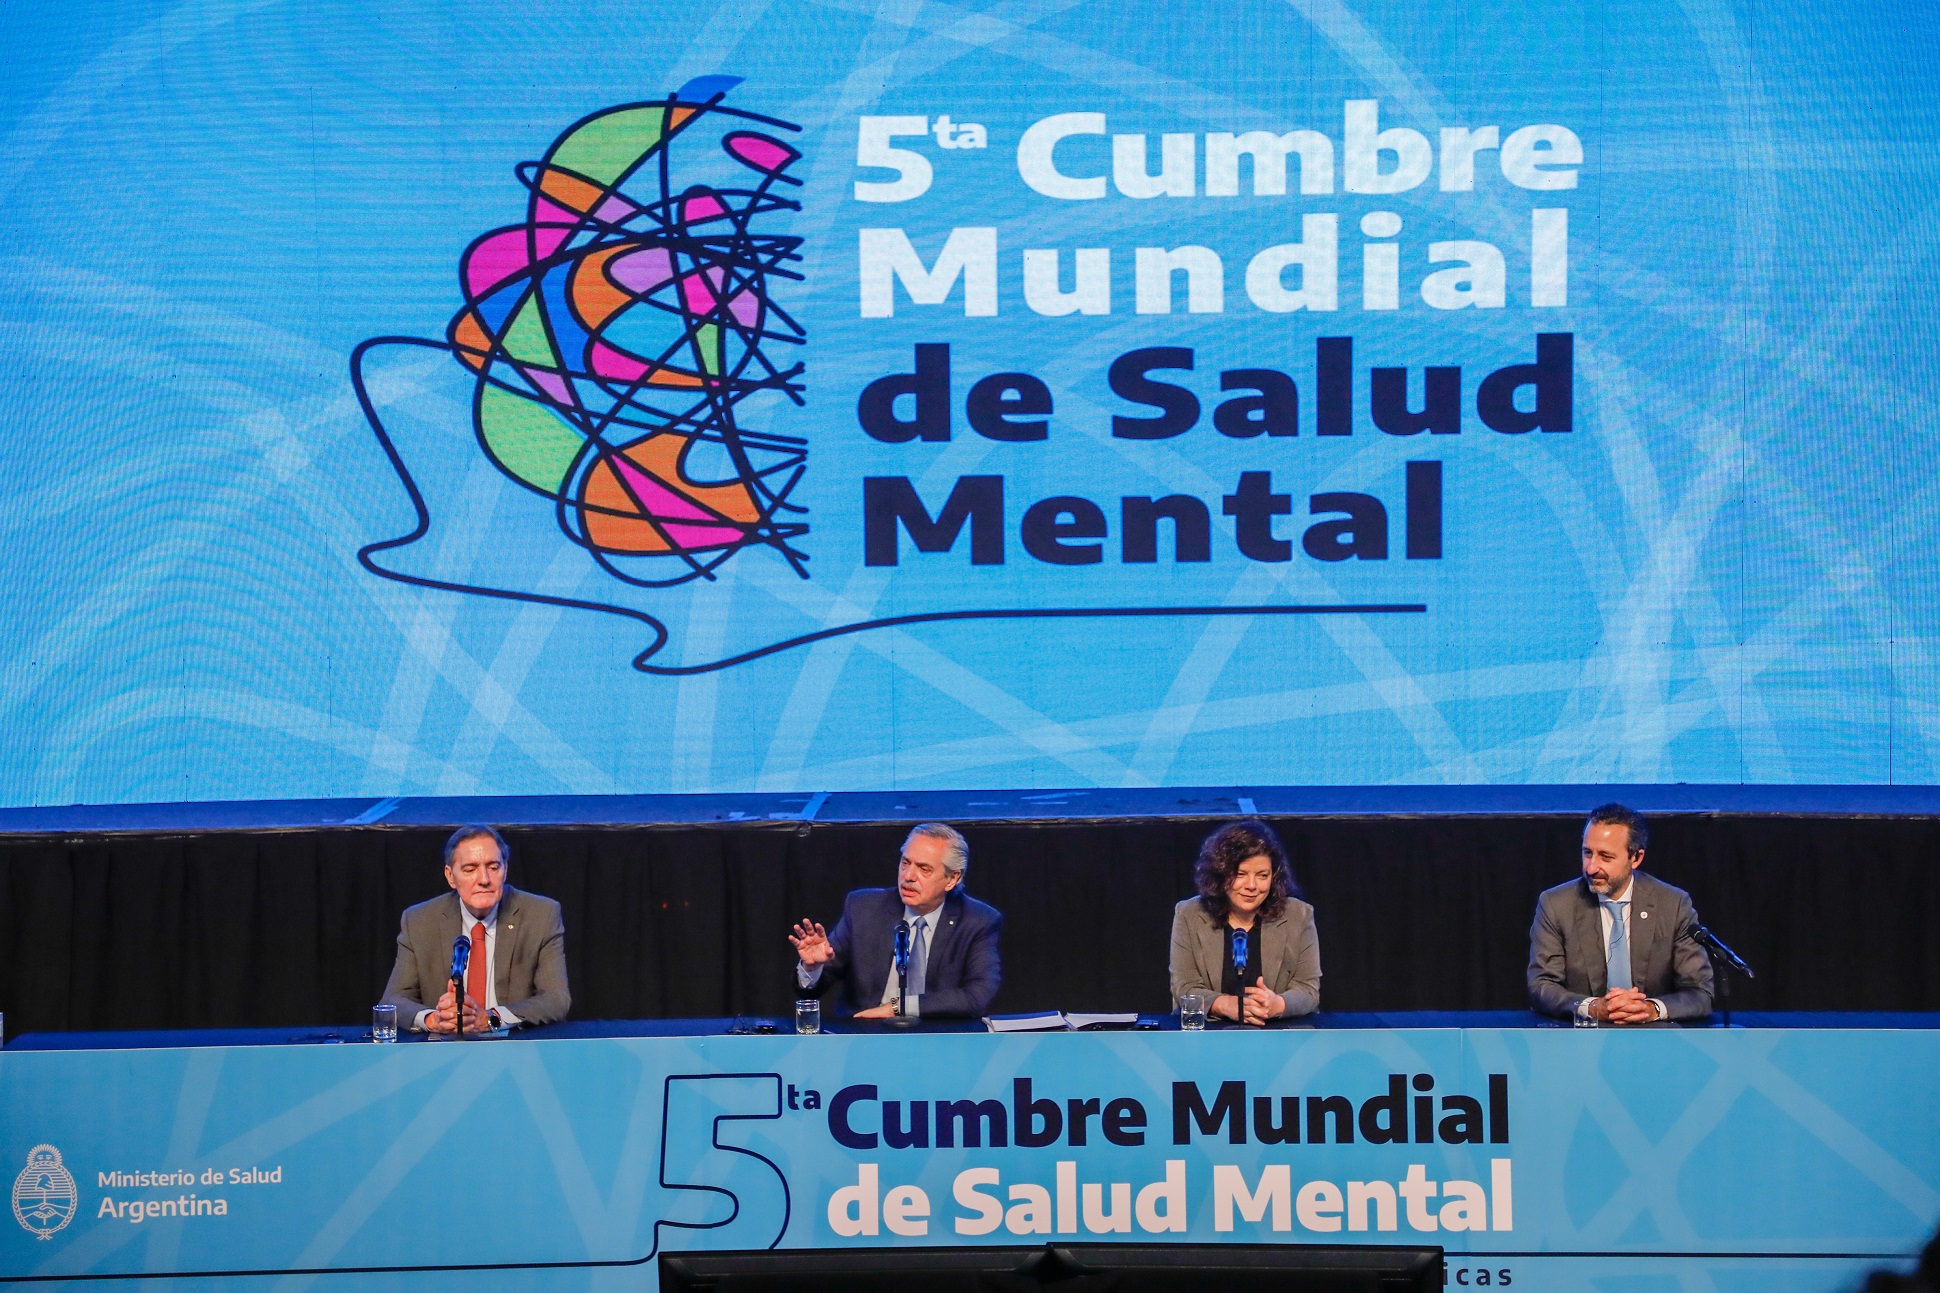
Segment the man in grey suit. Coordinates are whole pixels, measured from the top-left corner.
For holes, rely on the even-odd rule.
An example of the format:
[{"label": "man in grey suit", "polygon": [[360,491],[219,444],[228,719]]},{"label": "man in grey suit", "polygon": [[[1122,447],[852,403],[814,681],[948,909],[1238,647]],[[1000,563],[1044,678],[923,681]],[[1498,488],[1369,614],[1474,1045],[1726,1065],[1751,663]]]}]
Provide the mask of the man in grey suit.
[{"label": "man in grey suit", "polygon": [[1532,1008],[1546,1014],[1612,1024],[1632,1024],[1707,1016],[1711,1011],[1713,975],[1708,956],[1693,934],[1699,923],[1688,893],[1641,873],[1648,830],[1642,816],[1615,802],[1591,811],[1582,838],[1582,876],[1541,894],[1531,931],[1527,985]]},{"label": "man in grey suit", "polygon": [[[453,892],[408,908],[402,916],[395,963],[382,1000],[397,1007],[401,1025],[433,1033],[456,1033],[461,1020],[466,1033],[556,1022],[566,1017],[570,1004],[560,904],[548,898],[515,889],[506,882],[510,850],[502,836],[490,826],[464,826],[446,842],[444,875]],[[462,1001],[451,985],[454,945],[461,936],[469,941],[468,965]]]}]

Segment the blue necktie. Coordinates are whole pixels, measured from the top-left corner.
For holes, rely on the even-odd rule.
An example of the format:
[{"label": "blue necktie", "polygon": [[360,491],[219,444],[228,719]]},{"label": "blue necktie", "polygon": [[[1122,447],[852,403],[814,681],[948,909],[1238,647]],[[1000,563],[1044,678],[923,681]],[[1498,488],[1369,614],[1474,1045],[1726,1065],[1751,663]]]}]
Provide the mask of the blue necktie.
[{"label": "blue necktie", "polygon": [[912,922],[911,944],[908,959],[908,979],[905,991],[907,996],[919,996],[923,994],[926,984],[926,937],[927,921],[920,919]]},{"label": "blue necktie", "polygon": [[1625,915],[1629,900],[1611,902],[1609,906],[1612,919],[1607,958],[1607,972],[1608,984],[1611,989],[1633,987],[1631,958],[1628,944]]},{"label": "blue necktie", "polygon": [[900,1014],[902,998],[905,994],[909,968],[910,946],[910,923],[906,918],[898,921],[895,931],[891,970],[886,980],[882,1003],[897,1005]]}]

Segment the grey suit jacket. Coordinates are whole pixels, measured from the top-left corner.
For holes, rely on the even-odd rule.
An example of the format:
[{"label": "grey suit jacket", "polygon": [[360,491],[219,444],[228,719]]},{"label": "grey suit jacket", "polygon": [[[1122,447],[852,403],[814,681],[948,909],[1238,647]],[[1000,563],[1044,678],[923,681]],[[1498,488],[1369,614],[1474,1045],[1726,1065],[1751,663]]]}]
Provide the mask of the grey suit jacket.
[{"label": "grey suit jacket", "polygon": [[[1702,1018],[1711,1012],[1713,976],[1708,956],[1691,934],[1698,921],[1688,893],[1639,871],[1632,878],[1630,936],[1633,983],[1648,997],[1663,1001],[1669,1019]],[[1607,949],[1602,932],[1597,899],[1585,880],[1580,878],[1545,891],[1539,898],[1531,931],[1527,986],[1532,1009],[1555,1016],[1572,1016],[1583,999],[1607,993]]]},{"label": "grey suit jacket", "polygon": [[[1289,898],[1278,918],[1256,922],[1261,970],[1268,988],[1281,994],[1286,1004],[1286,1017],[1306,1015],[1318,1008],[1321,971],[1313,908],[1299,899]],[[1222,923],[1216,921],[1199,897],[1193,897],[1176,904],[1171,934],[1170,979],[1174,1009],[1182,992],[1190,990],[1219,995],[1225,959],[1225,936]]]},{"label": "grey suit jacket", "polygon": [[[500,903],[493,972],[496,1001],[526,1025],[535,1026],[565,1019],[570,1006],[562,917],[558,902],[507,885]],[[455,891],[407,908],[402,917],[395,963],[382,1000],[397,1007],[400,1028],[409,1028],[418,1011],[434,1007],[449,983],[453,946],[461,932],[460,903]]]}]

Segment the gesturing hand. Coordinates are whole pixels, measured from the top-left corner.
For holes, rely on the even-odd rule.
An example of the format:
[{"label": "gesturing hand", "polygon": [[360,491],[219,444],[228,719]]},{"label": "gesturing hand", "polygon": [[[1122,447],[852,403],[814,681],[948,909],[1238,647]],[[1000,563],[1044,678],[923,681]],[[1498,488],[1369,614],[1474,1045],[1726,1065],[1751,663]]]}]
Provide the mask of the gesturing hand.
[{"label": "gesturing hand", "polygon": [[795,925],[788,939],[797,951],[799,960],[803,966],[812,968],[827,963],[834,955],[832,946],[829,942],[824,927],[812,921],[804,920]]}]

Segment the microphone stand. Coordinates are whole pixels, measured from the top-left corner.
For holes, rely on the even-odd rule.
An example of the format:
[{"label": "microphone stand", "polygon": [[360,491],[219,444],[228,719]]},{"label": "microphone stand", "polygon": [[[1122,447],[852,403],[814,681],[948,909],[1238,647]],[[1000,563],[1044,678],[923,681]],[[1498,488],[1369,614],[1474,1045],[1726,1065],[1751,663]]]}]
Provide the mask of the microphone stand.
[{"label": "microphone stand", "polygon": [[451,971],[451,982],[456,1010],[456,1025],[455,1040],[465,1040],[464,1019],[464,979],[468,971],[471,947],[470,940],[461,932],[454,943]]},{"label": "microphone stand", "polygon": [[910,951],[910,930],[908,920],[899,921],[896,931],[894,955],[898,977],[897,1004],[893,1025],[897,1027],[907,1027],[909,1021],[905,1013],[908,983],[908,967]]},{"label": "microphone stand", "polygon": [[1724,1027],[1731,1027],[1730,987],[1732,970],[1742,973],[1747,979],[1755,978],[1755,974],[1749,965],[1726,944],[1701,924],[1692,929],[1692,937],[1716,958],[1718,996]]},{"label": "microphone stand", "polygon": [[1236,978],[1239,984],[1239,994],[1237,1004],[1237,1017],[1234,1022],[1242,1025],[1245,1020],[1246,993],[1248,988],[1247,971],[1250,960],[1250,939],[1245,930],[1235,930],[1233,947]]}]

